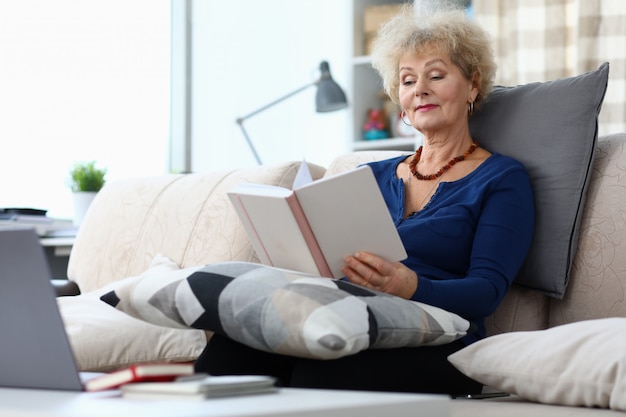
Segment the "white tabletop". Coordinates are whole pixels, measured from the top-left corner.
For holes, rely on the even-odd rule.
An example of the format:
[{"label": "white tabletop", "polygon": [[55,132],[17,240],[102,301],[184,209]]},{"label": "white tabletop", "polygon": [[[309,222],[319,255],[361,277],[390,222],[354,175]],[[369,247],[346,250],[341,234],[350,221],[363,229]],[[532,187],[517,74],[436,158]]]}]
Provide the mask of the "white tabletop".
[{"label": "white tabletop", "polygon": [[448,396],[412,394],[302,389],[283,389],[276,393],[209,399],[200,401],[184,400],[138,400],[122,399],[118,391],[110,391],[91,393],[79,393],[56,391],[0,388],[0,416],[13,417],[144,417],[164,416],[173,417],[269,417],[305,415],[309,417],[379,417],[383,416],[396,417],[437,417],[449,416],[450,402]]}]

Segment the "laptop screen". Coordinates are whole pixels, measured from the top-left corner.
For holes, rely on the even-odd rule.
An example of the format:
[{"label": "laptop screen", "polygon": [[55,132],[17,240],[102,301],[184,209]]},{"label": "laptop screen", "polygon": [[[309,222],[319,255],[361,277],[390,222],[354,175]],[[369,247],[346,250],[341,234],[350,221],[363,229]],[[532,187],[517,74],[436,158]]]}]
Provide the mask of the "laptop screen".
[{"label": "laptop screen", "polygon": [[0,229],[0,386],[6,387],[69,390],[82,390],[82,385],[76,364],[59,311],[48,265],[44,252],[33,229]]}]

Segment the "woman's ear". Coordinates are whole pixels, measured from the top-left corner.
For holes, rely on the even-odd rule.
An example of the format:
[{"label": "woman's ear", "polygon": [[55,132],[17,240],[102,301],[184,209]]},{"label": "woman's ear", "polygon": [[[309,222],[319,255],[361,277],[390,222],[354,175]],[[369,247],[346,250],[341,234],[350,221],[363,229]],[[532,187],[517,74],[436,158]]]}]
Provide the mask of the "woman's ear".
[{"label": "woman's ear", "polygon": [[472,76],[470,87],[470,92],[469,90],[471,102],[475,101],[479,93],[480,77],[479,71],[475,71]]}]

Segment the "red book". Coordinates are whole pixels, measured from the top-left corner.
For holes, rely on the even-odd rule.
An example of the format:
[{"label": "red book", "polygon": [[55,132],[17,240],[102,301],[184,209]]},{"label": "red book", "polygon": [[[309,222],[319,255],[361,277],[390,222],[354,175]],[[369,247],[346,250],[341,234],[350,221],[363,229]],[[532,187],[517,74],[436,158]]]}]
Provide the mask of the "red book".
[{"label": "red book", "polygon": [[172,381],[181,376],[186,376],[194,374],[194,366],[190,363],[154,363],[152,364],[138,364],[94,378],[85,382],[85,389],[88,391],[96,391],[117,388],[124,384],[138,382],[163,382]]}]

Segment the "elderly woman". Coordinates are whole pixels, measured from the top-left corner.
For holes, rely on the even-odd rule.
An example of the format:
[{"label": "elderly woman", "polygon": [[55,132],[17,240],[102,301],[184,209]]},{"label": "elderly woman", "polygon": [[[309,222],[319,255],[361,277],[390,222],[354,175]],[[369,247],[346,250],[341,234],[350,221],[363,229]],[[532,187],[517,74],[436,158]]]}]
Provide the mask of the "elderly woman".
[{"label": "elderly woman", "polygon": [[370,163],[408,254],[405,261],[392,263],[369,253],[357,253],[345,259],[345,279],[363,286],[436,306],[455,313],[475,323],[478,331],[446,346],[369,350],[335,360],[321,361],[295,358],[259,352],[215,335],[198,361],[197,368],[214,374],[255,373],[275,375],[285,386],[467,394],[481,392],[481,385],[461,374],[447,360],[448,355],[485,336],[484,319],[496,309],[516,275],[530,247],[534,222],[533,195],[527,172],[520,163],[508,157],[483,149],[470,135],[468,121],[474,111],[487,96],[492,85],[495,68],[487,34],[461,11],[445,11],[417,16],[411,6],[406,6],[400,14],[382,27],[373,49],[373,64],[382,76],[386,92],[402,109],[404,119],[423,134],[423,145],[412,155]]}]

